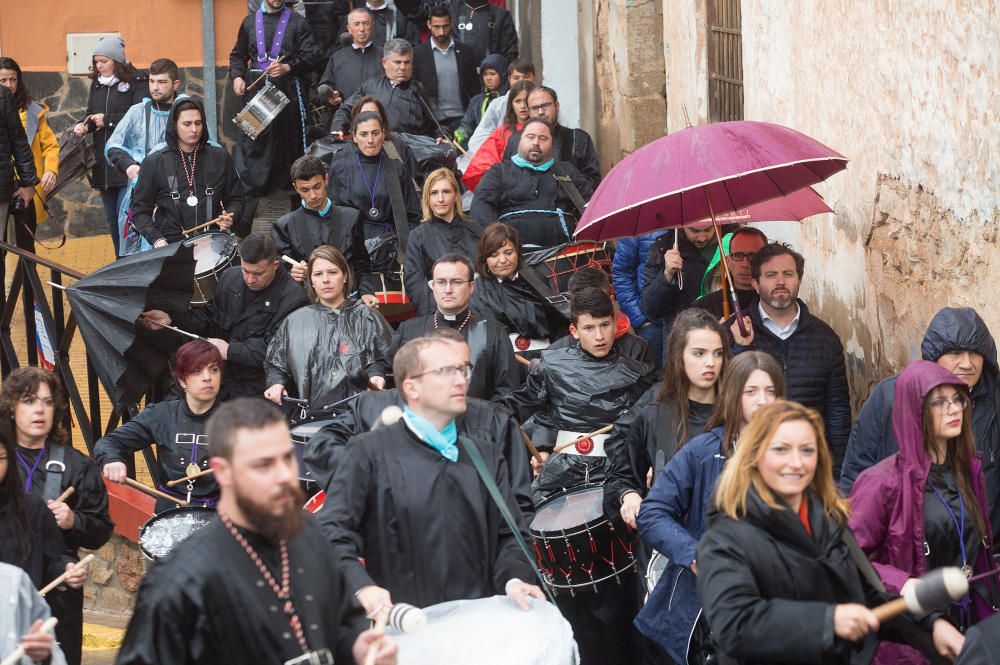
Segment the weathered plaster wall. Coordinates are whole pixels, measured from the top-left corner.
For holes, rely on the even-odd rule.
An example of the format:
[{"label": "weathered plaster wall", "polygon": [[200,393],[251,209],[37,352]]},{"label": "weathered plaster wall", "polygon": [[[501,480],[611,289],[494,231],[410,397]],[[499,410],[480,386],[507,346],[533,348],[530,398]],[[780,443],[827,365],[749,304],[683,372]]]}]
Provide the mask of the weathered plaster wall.
[{"label": "weathered plaster wall", "polygon": [[708,115],[707,55],[706,45],[707,35],[706,0],[664,0],[662,18],[666,97],[668,109],[668,128],[670,132],[684,128],[687,124],[684,113],[685,108],[692,125],[707,123]]},{"label": "weathered plaster wall", "polygon": [[[1000,220],[1000,95],[1000,50],[993,34],[1000,23],[1000,4],[938,0],[916,3],[881,0],[873,3],[831,2],[788,3],[777,0],[743,0],[743,28],[746,118],[770,121],[794,127],[826,143],[852,159],[848,169],[818,188],[837,213],[784,232],[804,251],[807,261],[803,298],[839,331],[848,352],[855,398],[864,398],[869,384],[918,357],[920,339],[930,317],[942,306],[975,306],[999,335],[1000,316],[993,305],[992,268],[1000,263],[995,231]],[[677,99],[670,98],[672,121]]]}]

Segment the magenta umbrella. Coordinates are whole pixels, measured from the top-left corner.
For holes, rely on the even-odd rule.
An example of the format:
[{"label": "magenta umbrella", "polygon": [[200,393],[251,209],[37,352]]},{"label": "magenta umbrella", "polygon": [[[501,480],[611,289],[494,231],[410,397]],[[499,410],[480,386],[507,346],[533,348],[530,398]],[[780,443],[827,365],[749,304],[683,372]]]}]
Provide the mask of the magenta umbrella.
[{"label": "magenta umbrella", "polygon": [[735,121],[688,127],[643,146],[618,163],[606,176],[591,199],[575,231],[577,238],[596,240],[630,237],[665,228],[682,226],[783,196],[818,183],[847,167],[847,158],[804,134],[776,124],[752,121]]},{"label": "magenta umbrella", "polygon": [[[810,186],[784,196],[772,199],[733,211],[715,215],[715,222],[722,225],[785,221],[802,221],[812,216],[833,212],[821,196]],[[688,224],[711,223],[713,218],[708,217]]]}]

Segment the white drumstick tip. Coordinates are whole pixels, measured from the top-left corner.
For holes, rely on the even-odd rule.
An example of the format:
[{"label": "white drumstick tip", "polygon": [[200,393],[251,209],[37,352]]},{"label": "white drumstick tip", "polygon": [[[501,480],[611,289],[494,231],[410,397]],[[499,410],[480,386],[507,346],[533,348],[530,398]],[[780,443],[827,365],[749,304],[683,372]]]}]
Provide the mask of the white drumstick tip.
[{"label": "white drumstick tip", "polygon": [[398,405],[390,405],[381,410],[380,419],[384,426],[391,426],[398,422],[403,416],[403,411]]},{"label": "white drumstick tip", "polygon": [[425,613],[419,608],[406,603],[396,603],[389,609],[388,621],[388,625],[400,632],[406,634],[412,634],[423,630],[427,624],[427,618]]}]

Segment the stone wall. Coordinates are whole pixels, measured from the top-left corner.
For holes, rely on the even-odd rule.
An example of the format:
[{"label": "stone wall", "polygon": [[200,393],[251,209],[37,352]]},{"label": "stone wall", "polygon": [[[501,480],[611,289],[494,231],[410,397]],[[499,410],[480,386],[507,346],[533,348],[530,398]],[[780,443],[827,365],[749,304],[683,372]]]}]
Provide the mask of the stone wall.
[{"label": "stone wall", "polygon": [[95,560],[89,565],[87,582],[84,588],[85,609],[106,614],[129,615],[132,610],[136,594],[144,574],[144,559],[136,543],[116,534],[109,542],[94,552]]}]

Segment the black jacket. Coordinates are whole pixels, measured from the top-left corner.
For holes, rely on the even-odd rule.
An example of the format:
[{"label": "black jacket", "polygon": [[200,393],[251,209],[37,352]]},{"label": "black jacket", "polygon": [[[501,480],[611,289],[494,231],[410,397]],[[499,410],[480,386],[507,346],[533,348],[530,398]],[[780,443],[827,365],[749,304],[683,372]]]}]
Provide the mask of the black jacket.
[{"label": "black jacket", "polygon": [[351,207],[332,205],[326,216],[302,206],[284,215],[274,222],[271,231],[271,236],[277,246],[279,255],[285,255],[297,261],[306,261],[313,250],[322,245],[328,245],[337,249],[345,256],[352,270],[355,286],[360,294],[374,294],[374,288],[367,251],[365,247],[360,210]]},{"label": "black jacket", "polygon": [[[650,347],[649,342],[628,330],[624,335],[615,339],[614,344],[614,351],[628,358],[651,365],[655,365],[657,360],[653,357],[653,353],[660,353],[658,349],[654,351]],[[570,335],[566,335],[553,342],[549,348],[555,349],[560,348],[566,348],[574,345],[577,341]]]},{"label": "black jacket", "polygon": [[93,133],[93,151],[98,157],[91,173],[91,182],[95,190],[128,186],[128,180],[124,173],[111,166],[104,157],[106,143],[130,107],[149,95],[147,75],[142,72],[137,72],[133,79],[106,86],[94,79],[91,84],[86,110],[86,115],[104,114],[104,126],[98,129],[93,121],[87,122],[87,131]]},{"label": "black jacket", "polygon": [[[450,4],[455,39],[460,40],[474,48],[481,58],[493,53],[501,53],[510,63],[519,56],[518,37],[510,12],[485,0],[453,0]],[[462,24],[468,26],[471,22],[471,27],[459,29]],[[475,8],[474,13],[470,14],[470,5]]]},{"label": "black jacket", "polygon": [[[467,107],[471,98],[480,92],[481,83],[477,70],[480,58],[472,47],[456,39],[454,43],[456,61],[459,79],[460,95],[460,102],[463,109]],[[426,95],[430,98],[436,99],[438,95],[438,80],[434,54],[432,48],[432,38],[414,47],[413,57],[414,79],[420,81],[424,88]]]},{"label": "black jacket", "polygon": [[25,557],[15,557],[14,544],[15,530],[20,526],[13,520],[12,505],[0,505],[0,562],[16,566],[27,572],[35,588],[40,588],[50,581],[64,572],[66,564],[75,561],[66,554],[60,530],[51,511],[39,497],[31,495],[21,497],[23,512],[30,530],[28,551]]},{"label": "black jacket", "polygon": [[[364,81],[353,95],[345,100],[336,113],[332,121],[331,130],[348,133],[350,129],[350,120],[354,105],[364,96],[372,95],[382,103],[386,111],[389,128],[392,132],[402,132],[433,137],[437,135],[437,129],[432,116],[424,102],[429,103],[426,92],[420,90],[420,83],[413,80],[395,85],[382,73]],[[423,102],[419,97],[423,93]]]},{"label": "black jacket", "polygon": [[363,48],[354,48],[352,44],[339,49],[333,52],[320,79],[319,85],[325,84],[340,92],[344,100],[355,94],[363,82],[371,78],[376,77],[384,72],[381,63],[382,49],[373,42]]},{"label": "black jacket", "polygon": [[[552,154],[559,160],[573,164],[590,183],[592,188],[596,190],[602,179],[598,156],[592,139],[586,131],[578,128],[570,128],[557,124]],[[504,160],[508,160],[517,153],[522,131],[514,131],[508,139],[507,145],[504,155]]]},{"label": "black jacket", "polygon": [[[371,38],[373,44],[377,47],[380,54],[387,39],[387,27],[390,20],[395,20],[395,37],[405,39],[414,46],[420,42],[420,24],[415,23],[411,18],[417,18],[419,12],[412,2],[396,2],[394,11],[387,4],[378,10],[369,9],[373,19]],[[367,4],[365,0],[353,0],[353,8],[365,8]],[[345,14],[340,33],[347,33],[347,16]]]},{"label": "black jacket", "polygon": [[[459,432],[477,439],[492,442],[506,459],[511,485],[521,511],[529,520],[534,511],[530,490],[531,471],[526,447],[520,436],[518,424],[509,411],[493,403],[469,397],[466,413],[455,419]],[[359,398],[351,402],[347,411],[341,414],[311,437],[304,453],[304,460],[320,487],[328,489],[347,442],[352,436],[369,431],[380,416],[384,408],[390,405],[402,407],[404,403],[396,388],[376,392],[364,391]]]},{"label": "black jacket", "polygon": [[644,285],[641,292],[641,310],[650,319],[663,319],[664,358],[671,327],[674,319],[682,310],[692,306],[699,295],[701,282],[710,261],[687,238],[682,230],[679,233],[678,246],[683,262],[682,273],[683,289],[678,289],[677,275],[668,283],[664,275],[664,253],[673,247],[673,231],[661,235],[649,246],[640,283]]},{"label": "black jacket", "polygon": [[782,341],[762,325],[759,307],[752,307],[748,313],[752,321],[754,340],[748,348],[733,344],[734,355],[750,349],[767,352],[779,362],[784,372],[787,399],[818,410],[823,417],[828,445],[833,458],[834,472],[837,476],[844,458],[851,427],[851,408],[843,347],[838,335],[828,324],[811,314],[803,302],[799,299],[800,315],[798,327],[788,340]]},{"label": "black jacket", "polygon": [[0,94],[0,162],[3,166],[0,176],[0,197],[4,202],[8,202],[15,188],[14,173],[10,166],[12,160],[18,175],[17,187],[37,185],[40,181],[34,165],[33,155],[17,110],[14,105],[11,93],[4,87]]},{"label": "black jacket", "polygon": [[286,316],[308,303],[302,286],[294,281],[285,271],[279,269],[272,283],[256,297],[252,306],[245,306],[245,299],[249,290],[243,279],[241,266],[236,266],[224,271],[214,295],[205,307],[180,313],[171,313],[177,327],[198,334],[225,339],[229,345],[220,399],[241,396],[261,396],[265,389],[263,365],[268,343]]},{"label": "black jacket", "polygon": [[[554,167],[543,173],[517,166],[510,160],[494,164],[484,175],[476,189],[470,213],[471,217],[485,224],[501,220],[518,231],[523,244],[546,248],[570,241],[580,213],[555,178]],[[558,166],[569,176],[585,202],[593,195],[593,186],[572,163],[557,162]],[[556,213],[560,209],[563,216]]]},{"label": "black jacket", "polygon": [[[162,238],[172,243],[183,239],[183,230],[194,227],[217,217],[224,211],[232,213],[234,220],[241,220],[244,202],[239,176],[227,151],[223,147],[209,143],[207,129],[203,129],[201,140],[195,152],[194,181],[193,192],[198,200],[195,206],[189,206],[186,201],[193,191],[188,184],[182,155],[178,145],[176,125],[179,114],[177,110],[179,103],[195,103],[205,124],[206,118],[201,101],[187,97],[175,101],[168,119],[165,134],[166,146],[149,154],[143,162],[133,195],[133,220],[136,228],[151,245]],[[207,206],[211,195],[211,209]]]},{"label": "black jacket", "polygon": [[473,221],[464,221],[456,217],[449,223],[435,217],[420,224],[410,233],[405,254],[404,277],[407,294],[419,314],[430,314],[437,310],[433,295],[426,282],[431,278],[431,269],[435,260],[448,253],[459,253],[474,262],[482,229],[479,224]]}]

